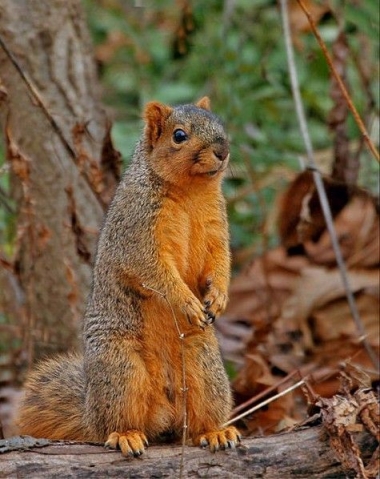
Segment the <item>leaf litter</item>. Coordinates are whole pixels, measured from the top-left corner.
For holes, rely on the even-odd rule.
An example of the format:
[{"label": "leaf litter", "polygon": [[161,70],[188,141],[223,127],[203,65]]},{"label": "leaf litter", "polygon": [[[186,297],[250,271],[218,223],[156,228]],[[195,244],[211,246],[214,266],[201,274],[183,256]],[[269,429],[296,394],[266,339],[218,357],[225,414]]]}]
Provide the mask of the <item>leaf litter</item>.
[{"label": "leaf litter", "polygon": [[[354,436],[364,428],[379,442],[379,406],[375,388],[380,385],[378,372],[368,356],[351,315],[319,203],[314,191],[310,171],[299,175],[283,196],[279,213],[281,245],[254,259],[232,281],[228,309],[217,325],[222,354],[236,372],[232,383],[237,405],[247,402],[255,405],[255,397],[271,397],[302,377],[313,388],[314,402],[337,456],[345,468],[354,470],[358,477],[375,477],[379,470],[378,449],[365,466]],[[379,212],[375,199],[364,191],[354,187],[348,189],[341,183],[328,179],[326,188],[331,202],[335,226],[348,269],[349,283],[354,294],[367,341],[378,356],[380,347],[379,312]],[[299,389],[282,397],[240,421],[239,426],[245,428],[247,434],[268,434],[291,427],[307,417],[307,402],[304,393]],[[360,377],[359,381],[352,379],[353,371]],[[342,388],[342,373],[345,380]]]}]

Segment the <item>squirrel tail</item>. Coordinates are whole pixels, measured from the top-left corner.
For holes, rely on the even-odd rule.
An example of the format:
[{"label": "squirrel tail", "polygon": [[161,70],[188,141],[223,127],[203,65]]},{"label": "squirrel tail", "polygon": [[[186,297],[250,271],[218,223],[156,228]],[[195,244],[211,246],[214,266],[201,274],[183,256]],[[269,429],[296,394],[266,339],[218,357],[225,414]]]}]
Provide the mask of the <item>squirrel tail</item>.
[{"label": "squirrel tail", "polygon": [[83,421],[84,401],[84,379],[83,358],[76,354],[71,354],[41,362],[28,378],[24,388],[25,394],[19,409],[17,422],[20,429],[20,434],[42,438],[68,440],[86,440]]}]

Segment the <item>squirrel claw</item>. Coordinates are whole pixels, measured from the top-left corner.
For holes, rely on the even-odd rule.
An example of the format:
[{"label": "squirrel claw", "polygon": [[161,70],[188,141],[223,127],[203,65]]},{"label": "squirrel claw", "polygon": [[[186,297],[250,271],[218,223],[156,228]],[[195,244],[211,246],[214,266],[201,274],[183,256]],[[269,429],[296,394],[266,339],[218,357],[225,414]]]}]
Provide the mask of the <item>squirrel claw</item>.
[{"label": "squirrel claw", "polygon": [[189,315],[187,315],[187,319],[189,323],[190,324],[192,325],[197,324],[203,331],[210,323],[208,318],[205,314],[205,317],[201,319],[197,319],[195,322],[193,318],[192,320]]},{"label": "squirrel claw", "polygon": [[211,315],[215,321],[215,316],[218,316],[225,310],[227,302],[227,295],[223,293],[214,287],[210,287],[204,299],[204,304],[206,308],[206,312],[210,318]]},{"label": "squirrel claw", "polygon": [[195,442],[202,448],[209,446],[211,452],[216,452],[220,450],[233,449],[241,442],[241,436],[238,430],[235,427],[231,426],[224,429],[214,432],[209,432],[199,436]]},{"label": "squirrel claw", "polygon": [[202,329],[204,329],[210,324],[209,319],[209,311],[203,307],[203,306],[199,301],[194,299],[195,300],[189,300],[182,309],[186,316],[189,324],[198,326]]},{"label": "squirrel claw", "polygon": [[[227,441],[228,447],[228,448],[233,449],[237,448],[236,447],[236,445],[234,441],[229,440]],[[238,438],[239,440],[240,443],[241,438],[240,434]]]},{"label": "squirrel claw", "polygon": [[142,455],[148,445],[148,442],[145,434],[140,431],[136,430],[129,430],[123,433],[114,432],[109,435],[104,447],[115,449],[119,448],[124,456],[131,456],[138,457]]}]

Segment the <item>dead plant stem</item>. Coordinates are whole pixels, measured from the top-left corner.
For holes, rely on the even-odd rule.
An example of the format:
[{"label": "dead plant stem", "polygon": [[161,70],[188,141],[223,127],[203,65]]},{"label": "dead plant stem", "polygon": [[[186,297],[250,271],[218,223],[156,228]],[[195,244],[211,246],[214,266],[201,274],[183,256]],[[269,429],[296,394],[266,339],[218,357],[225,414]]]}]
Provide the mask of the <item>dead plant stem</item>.
[{"label": "dead plant stem", "polygon": [[305,380],[303,379],[281,392],[256,405],[250,409],[228,421],[222,427],[226,427],[235,422],[247,416],[276,400],[284,396],[290,392],[296,389],[305,384]]},{"label": "dead plant stem", "polygon": [[[315,36],[320,47],[331,71],[346,101],[348,106],[354,117],[355,121],[359,128],[371,152],[377,161],[380,161],[379,153],[373,143],[361,118],[355,106],[352,101],[344,83],[339,74],[335,68],[330,54],[321,36],[309,11],[303,2],[303,0],[297,0],[298,3],[307,17],[312,31]],[[283,0],[280,2],[284,4]]]},{"label": "dead plant stem", "polygon": [[272,386],[269,387],[257,394],[238,406],[235,407],[231,413],[231,417],[233,416],[242,410],[266,396],[277,389],[280,386],[287,382],[295,376],[300,371],[295,370],[282,379]]}]

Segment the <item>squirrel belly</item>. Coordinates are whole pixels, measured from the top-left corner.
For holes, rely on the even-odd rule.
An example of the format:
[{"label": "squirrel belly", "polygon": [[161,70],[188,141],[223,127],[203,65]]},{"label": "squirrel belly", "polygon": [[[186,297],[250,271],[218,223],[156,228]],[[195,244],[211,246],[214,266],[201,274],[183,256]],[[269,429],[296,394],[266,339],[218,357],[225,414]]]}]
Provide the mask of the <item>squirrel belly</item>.
[{"label": "squirrel belly", "polygon": [[109,447],[119,447],[124,454],[140,455],[148,442],[168,432],[181,436],[184,416],[183,366],[185,370],[188,434],[194,443],[202,446],[209,445],[212,450],[231,447],[240,441],[240,435],[234,427],[223,429],[222,424],[227,421],[232,405],[228,379],[224,369],[212,323],[226,306],[230,273],[229,238],[225,203],[221,189],[223,174],[230,158],[227,136],[219,118],[209,111],[209,101],[206,97],[194,105],[184,105],[173,108],[157,102],[148,103],[145,109],[145,129],[108,211],[99,239],[93,274],[93,284],[84,319],[83,334],[83,356],[73,355],[42,363],[25,384],[25,398],[20,410],[21,433],[42,437],[106,442]]}]

